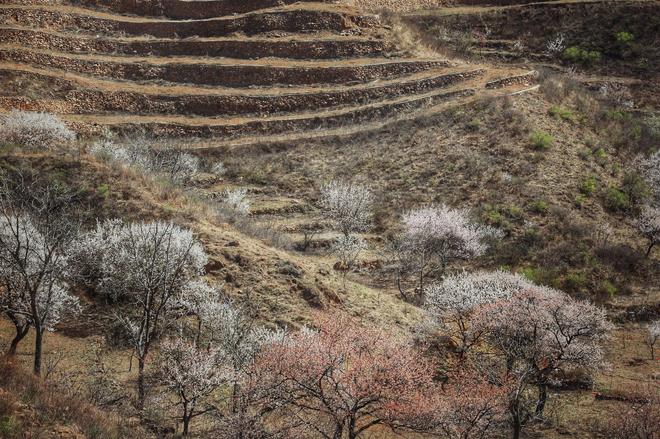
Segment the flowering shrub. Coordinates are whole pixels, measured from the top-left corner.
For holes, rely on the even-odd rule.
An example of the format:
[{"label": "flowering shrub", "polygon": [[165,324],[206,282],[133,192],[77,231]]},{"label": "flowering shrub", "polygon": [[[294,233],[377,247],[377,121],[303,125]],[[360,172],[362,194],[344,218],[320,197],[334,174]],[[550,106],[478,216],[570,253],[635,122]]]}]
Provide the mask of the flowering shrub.
[{"label": "flowering shrub", "polygon": [[183,434],[188,435],[191,420],[209,411],[208,407],[201,406],[205,398],[226,382],[229,376],[225,369],[221,365],[221,361],[218,357],[219,353],[214,350],[201,349],[193,343],[178,338],[166,341],[160,345],[160,375],[164,383],[177,397],[176,404],[180,407],[181,413],[180,417],[183,424]]},{"label": "flowering shrub", "polygon": [[76,136],[74,132],[67,127],[57,116],[47,113],[28,112],[16,110],[12,110],[9,114],[0,118],[0,142],[11,143],[32,150],[51,150],[62,146],[74,140]]},{"label": "flowering shrub", "polygon": [[221,203],[223,208],[227,209],[231,214],[238,216],[245,216],[249,214],[251,204],[247,197],[247,189],[243,188],[225,189]]},{"label": "flowering shrub", "polygon": [[102,160],[117,163],[151,173],[165,175],[173,182],[185,182],[190,180],[199,172],[200,162],[199,158],[176,148],[170,149],[155,149],[142,138],[129,139],[126,143],[118,144],[108,140],[101,141],[94,144],[88,152]]}]

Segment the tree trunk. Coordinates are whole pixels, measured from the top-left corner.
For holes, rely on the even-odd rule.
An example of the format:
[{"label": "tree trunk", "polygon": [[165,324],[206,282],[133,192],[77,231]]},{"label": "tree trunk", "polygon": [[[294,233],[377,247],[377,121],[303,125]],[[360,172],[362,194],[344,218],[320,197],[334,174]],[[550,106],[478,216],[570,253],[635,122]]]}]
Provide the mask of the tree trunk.
[{"label": "tree trunk", "polygon": [[342,439],[343,437],[344,426],[341,424],[337,423],[334,434],[333,435],[333,439]]},{"label": "tree trunk", "polygon": [[423,305],[424,301],[424,270],[422,269],[419,274],[419,284],[418,299],[418,303]]},{"label": "tree trunk", "polygon": [[357,438],[356,425],[356,419],[352,416],[349,420],[348,431],[348,435],[349,439],[355,439]]},{"label": "tree trunk", "polygon": [[647,249],[645,256],[647,258],[649,257],[652,250],[655,245],[655,243],[656,242],[652,241],[651,242]]},{"label": "tree trunk", "polygon": [[521,427],[521,423],[519,417],[516,415],[513,420],[513,439],[519,439],[520,437]]},{"label": "tree trunk", "polygon": [[519,401],[512,401],[510,407],[510,414],[512,419],[511,424],[512,422],[513,434],[513,439],[519,439],[522,427],[522,423],[520,417],[520,412]]},{"label": "tree trunk", "polygon": [[138,373],[138,382],[137,380],[138,388],[138,408],[141,412],[144,408],[145,400],[145,358],[138,358],[138,363],[139,368]]},{"label": "tree trunk", "polygon": [[20,342],[28,333],[30,328],[29,324],[24,325],[20,325],[16,324],[16,335],[12,340],[8,349],[7,355],[11,356],[15,356],[17,351],[17,347]]},{"label": "tree trunk", "polygon": [[42,354],[43,334],[43,330],[37,325],[35,328],[35,347],[34,358],[33,373],[37,376],[41,376]]},{"label": "tree trunk", "polygon": [[187,404],[184,403],[184,411],[182,419],[183,421],[183,436],[187,436],[189,432],[189,428],[190,422],[192,416],[192,412],[190,413],[189,414]]},{"label": "tree trunk", "polygon": [[199,350],[200,346],[201,336],[202,328],[202,320],[198,315],[197,317],[198,321],[197,322],[197,332],[195,341],[195,345]]},{"label": "tree trunk", "polygon": [[547,385],[546,381],[542,378],[538,385],[538,398],[536,406],[536,410],[535,412],[537,417],[542,417],[543,413],[547,399]]}]

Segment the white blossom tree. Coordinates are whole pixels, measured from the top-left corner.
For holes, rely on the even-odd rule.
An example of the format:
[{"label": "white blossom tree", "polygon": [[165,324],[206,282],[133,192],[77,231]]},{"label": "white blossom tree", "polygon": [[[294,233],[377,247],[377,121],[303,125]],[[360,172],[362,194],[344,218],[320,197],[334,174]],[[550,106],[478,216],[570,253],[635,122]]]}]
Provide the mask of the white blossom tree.
[{"label": "white blossom tree", "polygon": [[394,253],[397,270],[397,286],[404,299],[410,300],[411,296],[403,286],[403,277],[410,273],[414,273],[417,280],[416,289],[418,297],[422,299],[424,295],[425,279],[430,276],[442,277],[448,264],[454,260],[461,259],[465,260],[482,255],[488,248],[486,239],[499,236],[495,229],[471,222],[468,209],[454,209],[447,206],[442,206],[422,208],[408,212],[402,217],[402,230],[394,245]]},{"label": "white blossom tree", "polygon": [[69,294],[66,282],[68,267],[67,247],[77,230],[75,223],[71,218],[63,219],[58,212],[69,200],[69,194],[54,187],[40,188],[19,183],[13,188],[8,187],[7,181],[3,181],[0,190],[0,288],[4,291],[0,298],[0,309],[15,325],[16,333],[9,349],[10,354],[15,353],[17,345],[27,334],[31,326],[35,331],[35,345],[33,371],[37,376],[41,373],[43,337],[46,331],[52,330],[68,314],[76,314],[80,308],[78,298]]},{"label": "white blossom tree", "polygon": [[168,389],[174,393],[181,412],[180,418],[183,425],[183,436],[188,435],[192,419],[214,410],[214,405],[203,406],[205,399],[227,381],[229,374],[222,366],[222,361],[218,358],[220,354],[215,350],[200,349],[196,344],[179,338],[164,341],[160,346],[160,376]]},{"label": "white blossom tree", "polygon": [[432,322],[439,324],[449,335],[456,344],[459,356],[463,358],[471,347],[478,343],[484,334],[484,328],[473,326],[470,321],[475,310],[484,305],[508,298],[515,294],[534,287],[533,283],[520,275],[502,271],[489,272],[485,271],[471,272],[463,272],[449,275],[440,282],[430,286],[426,294],[425,308],[429,311]]},{"label": "white blossom tree", "polygon": [[195,344],[199,347],[201,347],[203,331],[212,329],[219,314],[218,309],[222,306],[220,290],[201,279],[189,281],[184,287],[184,291],[179,300],[179,303],[183,312],[196,317]]},{"label": "white blossom tree", "polygon": [[74,140],[76,136],[57,116],[47,113],[28,112],[16,110],[12,110],[5,116],[0,118],[0,142],[12,143],[22,147],[35,150],[40,149],[50,150],[64,145]]},{"label": "white blossom tree", "polygon": [[648,333],[646,342],[649,347],[651,355],[651,359],[654,360],[655,358],[655,346],[659,339],[660,341],[660,320],[656,320],[649,325],[648,329]]},{"label": "white blossom tree", "polygon": [[249,309],[229,302],[216,304],[213,310],[214,317],[209,323],[211,331],[210,337],[214,347],[220,352],[229,370],[229,379],[232,388],[231,401],[231,410],[233,414],[244,412],[246,408],[241,397],[242,392],[241,385],[247,379],[246,375],[250,373],[255,358],[265,344],[283,337],[283,333],[270,331],[256,324],[256,318],[250,314]]},{"label": "white blossom tree", "polygon": [[97,248],[90,250],[100,254],[96,268],[88,271],[97,275],[96,289],[107,296],[119,301],[118,318],[128,332],[138,363],[138,397],[140,408],[144,406],[145,392],[145,365],[154,340],[166,330],[180,306],[183,297],[189,290],[189,282],[197,279],[203,272],[208,259],[206,253],[191,231],[180,227],[171,222],[158,222],[125,224],[115,221],[107,221],[100,224],[81,241],[78,248]]},{"label": "white blossom tree", "polygon": [[642,208],[639,218],[637,220],[637,228],[647,239],[649,243],[645,254],[648,259],[654,246],[660,243],[660,207],[651,205],[647,205]]},{"label": "white blossom tree", "polygon": [[526,417],[526,409],[522,403],[528,384],[536,384],[538,391],[535,413],[542,417],[547,398],[547,386],[552,379],[560,380],[559,371],[576,368],[592,371],[604,365],[601,344],[612,327],[605,317],[604,311],[587,302],[576,301],[564,293],[550,288],[537,286],[500,301],[482,307],[474,317],[473,324],[487,332],[489,344],[504,358],[509,375],[515,384],[510,397],[510,409],[515,439],[519,437],[520,431]]},{"label": "white blossom tree", "polygon": [[336,181],[332,181],[321,187],[321,196],[320,203],[324,217],[330,221],[337,230],[347,237],[353,233],[362,232],[368,229],[370,222],[374,200],[373,194],[368,188],[357,183]]},{"label": "white blossom tree", "polygon": [[354,266],[359,256],[359,254],[368,248],[367,242],[362,238],[358,236],[350,235],[349,236],[341,235],[333,245],[332,248],[333,253],[339,257],[339,263],[335,265],[336,269],[342,272],[343,285],[346,286],[346,277],[348,273]]},{"label": "white blossom tree", "polygon": [[660,203],[660,150],[659,150],[647,157],[642,157],[637,159],[637,166],[646,182],[649,186],[654,196],[654,204]]},{"label": "white blossom tree", "polygon": [[250,201],[247,197],[247,189],[243,188],[236,188],[234,189],[226,189],[223,194],[221,201],[221,207],[234,219],[246,216],[249,214],[251,205]]}]

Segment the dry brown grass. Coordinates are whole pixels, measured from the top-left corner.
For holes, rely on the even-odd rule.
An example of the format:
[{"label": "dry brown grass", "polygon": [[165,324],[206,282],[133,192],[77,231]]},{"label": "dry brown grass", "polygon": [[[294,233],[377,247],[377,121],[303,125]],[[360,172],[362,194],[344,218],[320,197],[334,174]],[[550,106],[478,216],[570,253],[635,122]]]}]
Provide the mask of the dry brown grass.
[{"label": "dry brown grass", "polygon": [[52,389],[42,381],[23,370],[17,362],[7,358],[0,358],[0,436],[8,439],[28,437],[81,437],[101,439],[116,439],[136,437],[136,434],[143,437],[144,433],[128,422],[93,407],[81,399],[79,395],[68,394],[63,388]]}]

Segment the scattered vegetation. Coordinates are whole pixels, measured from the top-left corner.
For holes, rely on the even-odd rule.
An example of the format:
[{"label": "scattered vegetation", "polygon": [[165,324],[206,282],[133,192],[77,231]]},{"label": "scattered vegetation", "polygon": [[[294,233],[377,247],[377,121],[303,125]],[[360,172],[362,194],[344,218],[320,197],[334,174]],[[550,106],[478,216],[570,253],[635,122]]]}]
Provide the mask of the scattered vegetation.
[{"label": "scattered vegetation", "polygon": [[533,148],[541,151],[550,149],[554,144],[555,140],[550,134],[540,131],[534,131],[530,137],[530,142]]}]

